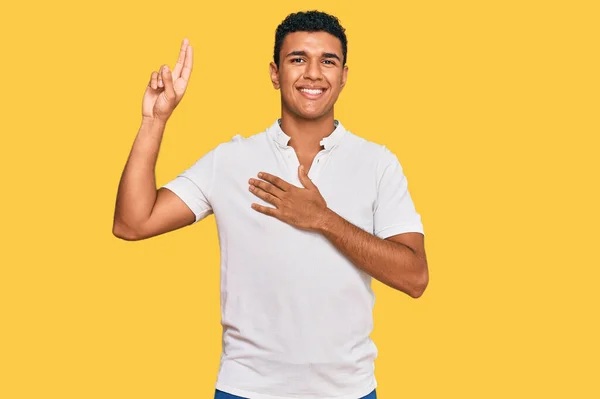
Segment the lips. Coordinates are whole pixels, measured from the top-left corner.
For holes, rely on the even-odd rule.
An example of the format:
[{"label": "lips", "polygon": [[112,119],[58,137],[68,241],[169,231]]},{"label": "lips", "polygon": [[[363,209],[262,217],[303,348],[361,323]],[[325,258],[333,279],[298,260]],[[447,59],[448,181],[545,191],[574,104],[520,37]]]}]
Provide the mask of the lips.
[{"label": "lips", "polygon": [[327,89],[325,88],[315,88],[305,87],[301,87],[296,89],[305,97],[311,99],[316,99],[322,96],[323,94]]}]

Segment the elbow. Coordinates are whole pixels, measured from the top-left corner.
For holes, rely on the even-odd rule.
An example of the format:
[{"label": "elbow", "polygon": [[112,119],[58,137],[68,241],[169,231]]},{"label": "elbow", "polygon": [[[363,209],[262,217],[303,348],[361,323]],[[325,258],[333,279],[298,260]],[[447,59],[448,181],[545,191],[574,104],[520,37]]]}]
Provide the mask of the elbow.
[{"label": "elbow", "polygon": [[426,264],[423,270],[424,270],[415,280],[409,293],[410,296],[415,299],[420,298],[423,294],[427,287],[429,282],[429,276]]},{"label": "elbow", "polygon": [[415,288],[409,293],[410,296],[415,299],[420,298],[423,294],[426,288],[426,284],[424,285],[422,285]]},{"label": "elbow", "polygon": [[135,230],[131,229],[119,222],[115,220],[113,224],[112,233],[116,237],[126,241],[137,241],[143,239],[140,235],[135,232]]}]

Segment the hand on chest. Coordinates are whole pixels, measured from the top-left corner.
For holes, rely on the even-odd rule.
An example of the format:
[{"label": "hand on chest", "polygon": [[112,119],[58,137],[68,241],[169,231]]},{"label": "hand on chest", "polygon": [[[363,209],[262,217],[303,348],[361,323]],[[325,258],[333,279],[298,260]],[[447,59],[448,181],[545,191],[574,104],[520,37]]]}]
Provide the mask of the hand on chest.
[{"label": "hand on chest", "polygon": [[[299,161],[296,157],[295,162],[278,159],[264,159],[258,167],[230,169],[229,173],[223,176],[221,184],[225,188],[214,199],[215,216],[237,224],[243,228],[257,228],[256,233],[266,230],[272,231],[280,229],[288,230],[288,226],[280,226],[283,222],[267,215],[258,212],[251,207],[252,203],[273,208],[277,206],[268,198],[262,199],[249,189],[249,179],[263,180],[258,177],[258,172],[265,172],[301,190],[306,189],[300,179],[298,167],[308,161]],[[374,178],[375,174],[355,164],[350,167],[344,165],[332,158],[317,155],[312,160],[312,165],[308,176],[317,189],[329,208],[351,223],[369,232],[373,230],[373,207],[376,196],[376,183]]]}]

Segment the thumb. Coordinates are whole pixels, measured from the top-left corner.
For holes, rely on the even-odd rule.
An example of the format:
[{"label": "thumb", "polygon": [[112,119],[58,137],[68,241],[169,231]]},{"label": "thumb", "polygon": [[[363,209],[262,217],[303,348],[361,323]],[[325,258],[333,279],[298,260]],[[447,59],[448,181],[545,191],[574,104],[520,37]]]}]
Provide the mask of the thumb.
[{"label": "thumb", "polygon": [[303,165],[300,165],[299,170],[299,179],[302,184],[305,188],[311,188],[315,187],[315,186],[308,176],[305,169]]}]

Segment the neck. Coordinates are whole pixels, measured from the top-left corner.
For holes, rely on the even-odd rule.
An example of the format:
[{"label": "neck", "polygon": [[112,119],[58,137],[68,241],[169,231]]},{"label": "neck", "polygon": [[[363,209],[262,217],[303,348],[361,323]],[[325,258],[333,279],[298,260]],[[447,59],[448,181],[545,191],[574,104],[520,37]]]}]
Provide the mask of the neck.
[{"label": "neck", "polygon": [[292,114],[286,112],[282,112],[281,123],[281,128],[291,139],[288,145],[292,146],[296,151],[307,152],[312,152],[321,150],[320,141],[325,137],[329,136],[335,129],[333,111],[320,118],[311,120],[300,118]]}]

